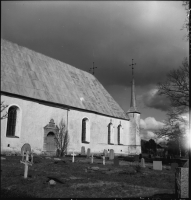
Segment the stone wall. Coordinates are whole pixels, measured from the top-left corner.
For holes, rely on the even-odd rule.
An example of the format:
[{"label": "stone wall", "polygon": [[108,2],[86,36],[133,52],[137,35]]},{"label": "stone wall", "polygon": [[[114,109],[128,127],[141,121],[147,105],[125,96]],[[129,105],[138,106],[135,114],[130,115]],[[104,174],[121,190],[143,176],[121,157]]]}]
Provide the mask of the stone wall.
[{"label": "stone wall", "polygon": [[182,168],[178,167],[177,169],[176,167],[175,178],[175,192],[177,197],[180,198],[189,198],[189,168]]}]

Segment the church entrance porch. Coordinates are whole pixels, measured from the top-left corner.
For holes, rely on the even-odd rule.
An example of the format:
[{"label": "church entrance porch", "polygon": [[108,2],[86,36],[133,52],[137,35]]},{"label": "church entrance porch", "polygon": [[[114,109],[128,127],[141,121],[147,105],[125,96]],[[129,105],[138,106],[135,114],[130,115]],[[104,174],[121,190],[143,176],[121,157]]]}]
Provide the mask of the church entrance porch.
[{"label": "church entrance porch", "polygon": [[44,139],[43,150],[45,154],[51,156],[52,154],[52,156],[56,155],[56,150],[55,135],[58,130],[58,128],[55,124],[53,119],[51,119],[49,123],[50,124],[47,124],[44,128]]}]

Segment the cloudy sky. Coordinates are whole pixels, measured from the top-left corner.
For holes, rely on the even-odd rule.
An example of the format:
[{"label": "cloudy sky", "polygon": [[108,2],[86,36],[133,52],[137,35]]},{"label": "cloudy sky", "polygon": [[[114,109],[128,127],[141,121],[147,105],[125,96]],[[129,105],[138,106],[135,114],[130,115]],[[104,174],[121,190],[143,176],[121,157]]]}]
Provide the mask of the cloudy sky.
[{"label": "cloudy sky", "polygon": [[93,61],[95,68],[95,76],[125,111],[129,110],[130,102],[131,66],[133,58],[136,64],[134,72],[135,77],[137,104],[142,118],[141,122],[142,126],[153,126],[158,127],[165,118],[166,111],[169,105],[168,100],[157,94],[157,88],[156,84],[165,80],[165,76],[169,70],[179,67],[185,57],[189,56],[189,47],[188,42],[184,38],[187,32],[181,29],[186,18],[186,13],[181,1],[120,1],[59,1],[15,1],[13,2],[2,2],[1,13],[1,32],[2,38],[26,47],[74,66],[80,69],[87,71],[91,68]]}]

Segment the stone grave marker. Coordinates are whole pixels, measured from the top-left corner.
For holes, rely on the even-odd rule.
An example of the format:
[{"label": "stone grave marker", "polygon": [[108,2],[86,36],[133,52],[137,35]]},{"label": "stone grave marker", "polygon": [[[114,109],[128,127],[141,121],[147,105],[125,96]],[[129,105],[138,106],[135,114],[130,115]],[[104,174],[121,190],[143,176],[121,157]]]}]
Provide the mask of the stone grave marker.
[{"label": "stone grave marker", "polygon": [[139,162],[139,155],[135,155],[134,158],[135,162]]},{"label": "stone grave marker", "polygon": [[31,151],[31,147],[30,144],[26,143],[22,146],[21,150],[22,162],[24,160],[24,156],[25,156],[27,151],[28,151],[30,155]]},{"label": "stone grave marker", "polygon": [[143,158],[141,158],[141,167],[145,168],[145,159]]},{"label": "stone grave marker", "polygon": [[108,152],[105,148],[103,154],[105,157],[108,157]]},{"label": "stone grave marker", "polygon": [[177,169],[176,167],[175,174],[175,194],[177,198],[189,198],[189,168],[184,168],[178,167]]},{"label": "stone grave marker", "polygon": [[114,157],[114,166],[119,166],[119,161],[118,157]]},{"label": "stone grave marker", "polygon": [[30,162],[29,161],[29,151],[27,151],[26,154],[26,160],[22,159],[24,160],[20,161],[21,163],[25,165],[24,174],[24,178],[27,178],[28,176],[28,165],[31,165],[32,167],[32,163]]},{"label": "stone grave marker", "polygon": [[85,147],[83,145],[81,148],[81,155],[85,155]]},{"label": "stone grave marker", "polygon": [[103,160],[103,165],[105,165],[105,156],[102,156]]},{"label": "stone grave marker", "polygon": [[73,157],[72,158],[72,162],[74,162],[74,156],[77,156],[76,155],[75,153],[74,155],[74,151],[73,154],[71,154]]},{"label": "stone grave marker", "polygon": [[162,170],[162,161],[153,161],[153,170]]},{"label": "stone grave marker", "polygon": [[178,166],[179,167],[178,163],[171,163],[171,170],[175,170]]},{"label": "stone grave marker", "polygon": [[92,153],[91,160],[92,165],[93,163],[93,155]]},{"label": "stone grave marker", "polygon": [[87,151],[87,156],[89,159],[90,155],[90,148],[88,148]]},{"label": "stone grave marker", "polygon": [[114,158],[114,150],[112,149],[110,149],[109,156],[109,160],[113,160]]}]

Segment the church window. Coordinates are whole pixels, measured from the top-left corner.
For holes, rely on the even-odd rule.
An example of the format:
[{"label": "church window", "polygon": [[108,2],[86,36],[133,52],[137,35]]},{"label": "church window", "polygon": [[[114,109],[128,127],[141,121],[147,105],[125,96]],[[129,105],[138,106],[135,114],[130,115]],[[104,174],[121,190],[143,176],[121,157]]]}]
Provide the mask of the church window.
[{"label": "church window", "polygon": [[114,128],[112,123],[109,123],[108,128],[108,144],[114,144]]},{"label": "church window", "polygon": [[121,125],[119,125],[118,128],[118,144],[123,144],[123,129]]},{"label": "church window", "polygon": [[17,115],[18,107],[14,106],[11,106],[8,110],[7,126],[7,129],[6,136],[10,137],[14,137],[15,135],[16,129]]},{"label": "church window", "polygon": [[89,119],[85,118],[82,120],[82,143],[89,143],[90,141],[90,124]]}]

